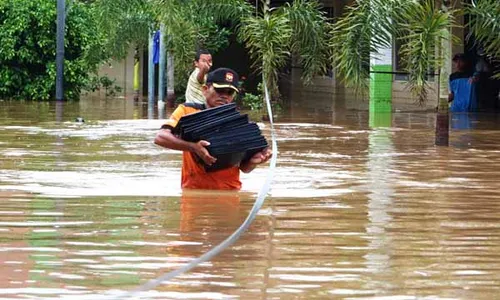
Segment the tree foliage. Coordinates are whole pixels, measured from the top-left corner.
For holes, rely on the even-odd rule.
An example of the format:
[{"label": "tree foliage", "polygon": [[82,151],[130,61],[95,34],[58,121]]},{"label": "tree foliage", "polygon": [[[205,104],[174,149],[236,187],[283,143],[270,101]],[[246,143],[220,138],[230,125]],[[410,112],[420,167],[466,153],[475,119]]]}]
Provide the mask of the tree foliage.
[{"label": "tree foliage", "polygon": [[[183,90],[191,69],[196,48],[205,48],[214,53],[227,46],[229,34],[237,34],[248,49],[256,69],[262,73],[274,96],[279,97],[277,85],[279,73],[293,55],[302,67],[304,83],[310,82],[314,75],[324,73],[329,57],[333,63],[339,76],[350,86],[367,89],[370,72],[369,65],[370,55],[398,41],[402,46],[399,53],[403,59],[404,71],[409,73],[409,88],[421,102],[425,101],[428,89],[427,80],[429,71],[441,67],[444,58],[439,50],[454,23],[455,12],[436,6],[434,0],[409,1],[391,0],[354,0],[352,5],[346,7],[344,16],[331,27],[326,21],[318,1],[295,0],[278,8],[269,9],[269,0],[261,0],[260,12],[246,0],[73,0],[68,7],[65,48],[65,96],[69,99],[77,99],[82,88],[87,84],[89,76],[99,64],[111,59],[122,59],[133,46],[147,50],[148,37],[161,23],[165,24],[168,50],[175,55],[176,90]],[[54,0],[0,0],[0,98],[33,99],[52,99],[55,92],[56,5]],[[500,2],[496,0],[473,0],[471,5],[466,5],[465,13],[470,15],[469,29],[491,57],[500,57]]]},{"label": "tree foliage", "polygon": [[281,9],[289,20],[292,31],[290,48],[293,55],[298,58],[298,62],[303,68],[302,78],[306,83],[310,83],[315,75],[322,74],[326,72],[330,50],[326,41],[328,40],[328,27],[326,18],[321,12],[321,6],[318,1],[296,0],[292,4],[287,3]]},{"label": "tree foliage", "polygon": [[176,90],[184,90],[190,73],[193,68],[193,62],[196,50],[200,48],[208,49],[212,54],[218,51],[218,50],[228,46],[230,36],[232,32],[231,28],[236,29],[242,18],[251,12],[252,7],[245,0],[213,0],[209,1],[201,0],[192,0],[188,1],[180,0],[157,0],[156,5],[158,9],[159,21],[165,24],[166,34],[168,39],[167,44],[167,49],[173,53],[175,62]]},{"label": "tree foliage", "polygon": [[421,104],[427,100],[428,87],[427,80],[429,71],[441,67],[443,63],[443,57],[438,50],[439,45],[445,40],[449,38],[449,29],[455,25],[453,15],[454,11],[444,10],[436,6],[434,0],[410,1],[386,0],[356,0],[352,6],[348,7],[345,14],[335,25],[332,32],[331,45],[333,52],[332,60],[341,78],[350,86],[360,89],[367,89],[370,74],[369,63],[370,54],[377,53],[381,49],[392,45],[394,41],[399,41],[402,46],[399,53],[403,59],[404,71],[409,73],[408,87]]},{"label": "tree foliage", "polygon": [[263,10],[257,15],[248,17],[242,20],[242,25],[239,33],[240,39],[244,41],[254,62],[254,67],[261,71],[266,84],[270,88],[273,98],[279,98],[278,81],[278,75],[282,67],[284,67],[293,54],[297,57],[299,64],[303,67],[302,79],[307,83],[311,81],[312,77],[325,71],[328,59],[327,32],[327,24],[325,18],[320,10],[320,5],[317,1],[295,0],[291,3],[274,10],[269,9],[269,1],[264,1]]},{"label": "tree foliage", "polygon": [[284,67],[290,54],[290,42],[292,34],[292,29],[288,18],[282,14],[277,13],[275,14],[267,14],[260,18],[250,17],[244,20],[244,25],[241,30],[241,34],[249,51],[250,55],[254,62],[253,67],[261,71],[266,83],[274,96],[279,96],[278,83],[278,73],[280,68]]},{"label": "tree foliage", "polygon": [[147,0],[95,0],[90,4],[98,22],[100,37],[103,42],[103,48],[93,53],[97,60],[103,61],[111,58],[120,59],[125,57],[133,45],[139,48],[147,49],[148,41],[148,37],[151,31],[158,28],[158,15],[154,7],[154,2]]},{"label": "tree foliage", "polygon": [[428,86],[427,82],[430,72],[442,67],[446,58],[442,54],[440,50],[442,42],[450,38],[449,30],[454,23],[453,10],[443,10],[437,7],[432,0],[412,2],[403,8],[397,20],[398,28],[395,32],[398,33],[396,37],[403,43],[400,52],[403,59],[403,64],[404,68],[409,74],[408,85],[413,95],[417,98],[419,103],[422,104],[427,100],[428,92]]},{"label": "tree foliage", "polygon": [[[55,62],[56,50],[56,6],[53,0],[5,0],[0,2],[0,99],[46,100],[54,98],[56,70]],[[75,2],[68,11],[66,22],[65,57],[65,98],[70,99],[78,99],[82,88],[86,83],[89,77],[89,73],[96,69],[97,63],[89,59],[91,52],[100,47],[100,40],[96,34],[99,30],[88,6]]]},{"label": "tree foliage", "polygon": [[[475,39],[481,44],[484,49],[485,53],[492,57],[500,58],[500,1],[496,0],[474,0],[471,5],[467,6],[465,11],[470,15],[470,21],[468,25]],[[495,77],[500,78],[500,73],[496,73]]]}]

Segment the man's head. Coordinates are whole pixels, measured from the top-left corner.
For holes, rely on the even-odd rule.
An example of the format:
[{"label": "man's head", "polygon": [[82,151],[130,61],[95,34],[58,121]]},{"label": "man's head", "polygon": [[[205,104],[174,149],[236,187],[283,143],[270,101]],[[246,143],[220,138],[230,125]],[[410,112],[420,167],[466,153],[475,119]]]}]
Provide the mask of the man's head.
[{"label": "man's head", "polygon": [[219,68],[207,74],[206,86],[205,84],[202,90],[207,102],[207,107],[215,107],[221,105],[227,104],[232,102],[238,90],[237,86],[238,86],[239,77],[237,73],[233,70],[228,68]]},{"label": "man's head", "polygon": [[198,50],[197,50],[194,63],[196,67],[199,67],[199,64],[202,63],[207,63],[211,68],[212,64],[212,57],[209,51],[208,51],[204,49],[200,49]]},{"label": "man's head", "polygon": [[464,71],[467,67],[468,62],[465,55],[462,53],[458,53],[454,55],[452,60],[454,64],[456,69],[459,71]]}]

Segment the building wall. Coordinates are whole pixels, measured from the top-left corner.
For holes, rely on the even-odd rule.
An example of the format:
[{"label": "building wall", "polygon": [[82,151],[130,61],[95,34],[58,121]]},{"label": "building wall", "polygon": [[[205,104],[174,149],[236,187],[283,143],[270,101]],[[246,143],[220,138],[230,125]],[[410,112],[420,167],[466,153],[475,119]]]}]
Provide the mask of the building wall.
[{"label": "building wall", "polygon": [[[120,87],[122,90],[122,92],[116,94],[117,97],[126,97],[134,94],[134,58],[135,50],[133,46],[131,46],[126,57],[121,60],[113,60],[108,63],[101,66],[98,72],[98,76],[106,76],[115,81],[115,85]],[[105,90],[100,90],[92,93],[91,92],[91,96],[105,97]]]}]

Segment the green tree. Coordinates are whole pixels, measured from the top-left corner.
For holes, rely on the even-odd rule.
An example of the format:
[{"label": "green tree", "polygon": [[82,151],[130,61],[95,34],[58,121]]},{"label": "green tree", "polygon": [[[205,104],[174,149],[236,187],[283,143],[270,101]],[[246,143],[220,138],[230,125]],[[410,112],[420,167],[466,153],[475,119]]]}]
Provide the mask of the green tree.
[{"label": "green tree", "polygon": [[159,20],[164,24],[168,38],[167,48],[172,52],[175,57],[176,90],[184,92],[188,78],[193,69],[193,62],[195,53],[198,48],[204,48],[214,53],[228,45],[230,34],[236,30],[240,24],[240,20],[252,13],[252,7],[246,0],[191,0],[187,1],[179,0],[158,0],[157,6],[159,11]]},{"label": "green tree", "polygon": [[[50,100],[54,98],[56,70],[55,64],[56,48],[56,6],[53,0],[2,0],[0,4],[0,99]],[[66,20],[65,57],[65,84],[65,98],[70,99],[78,99],[82,88],[86,84],[90,73],[96,69],[98,63],[89,59],[91,51],[100,47],[100,39],[96,38],[97,26],[88,6],[78,2],[74,2],[69,9]]]},{"label": "green tree", "polygon": [[397,40],[403,45],[400,50],[400,54],[403,60],[404,68],[409,74],[408,86],[413,95],[418,97],[420,103],[424,103],[427,98],[428,87],[427,82],[428,74],[431,69],[441,67],[445,58],[438,49],[443,41],[449,38],[449,30],[454,24],[453,11],[441,9],[435,5],[435,0],[409,1],[387,0],[356,0],[353,5],[348,7],[344,16],[334,25],[331,38],[332,59],[339,75],[347,85],[359,89],[367,89],[369,76],[369,59],[370,53],[377,53],[379,49],[390,46]]},{"label": "green tree", "polygon": [[239,35],[246,45],[254,62],[254,66],[262,73],[265,83],[270,89],[273,99],[279,99],[280,95],[278,88],[278,77],[280,69],[284,67],[292,55],[297,58],[303,69],[302,78],[306,83],[310,82],[313,76],[325,72],[328,60],[327,29],[326,20],[320,10],[320,4],[316,1],[294,0],[292,4],[287,3],[283,6],[276,9],[270,9],[270,0],[263,1],[262,10],[256,16],[249,16],[243,19]]},{"label": "green tree", "polygon": [[457,41],[456,37],[449,36],[451,27],[460,25],[455,23],[455,16],[461,13],[469,13],[471,22],[468,24],[476,39],[485,47],[486,53],[493,57],[500,57],[500,2],[496,0],[476,0],[470,5],[463,1],[464,11],[455,10],[444,6],[438,6],[434,0],[408,1],[390,0],[357,0],[346,9],[346,13],[333,27],[330,43],[333,50],[332,59],[338,73],[347,85],[360,89],[368,88],[369,70],[369,53],[375,53],[381,48],[389,46],[394,42],[399,42],[402,46],[399,53],[403,60],[404,70],[409,73],[408,87],[421,104],[426,103],[428,90],[428,71],[439,69],[448,57],[441,47],[444,41],[451,39]]},{"label": "green tree", "polygon": [[95,0],[90,4],[98,22],[99,30],[104,47],[102,49],[98,49],[93,53],[97,61],[109,60],[110,58],[121,59],[125,57],[132,46],[144,49],[147,49],[149,33],[159,27],[158,22],[158,15],[155,9],[155,1],[143,0]]},{"label": "green tree", "polygon": [[[101,32],[105,32],[105,51],[104,55],[107,59],[114,58],[123,58],[132,45],[145,50],[147,49],[149,35],[155,30],[159,29],[161,23],[165,24],[167,48],[175,57],[175,81],[177,90],[184,90],[190,73],[193,68],[192,64],[196,49],[202,47],[214,52],[228,45],[228,40],[231,26],[222,25],[235,25],[242,15],[247,15],[251,10],[251,6],[243,0],[188,0],[94,0],[93,5],[100,24]],[[98,57],[104,56],[99,52]]]}]

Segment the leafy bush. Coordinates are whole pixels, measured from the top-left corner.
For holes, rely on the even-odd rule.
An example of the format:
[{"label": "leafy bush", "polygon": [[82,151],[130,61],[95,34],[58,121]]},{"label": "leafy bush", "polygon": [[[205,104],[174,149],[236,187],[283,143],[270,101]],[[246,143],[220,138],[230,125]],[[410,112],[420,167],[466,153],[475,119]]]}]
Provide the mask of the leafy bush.
[{"label": "leafy bush", "polygon": [[104,89],[106,98],[107,97],[111,96],[115,96],[118,93],[122,92],[122,88],[119,86],[115,84],[116,80],[117,79],[111,79],[107,76],[106,75],[102,76],[94,75],[89,78],[87,86],[84,89],[88,91],[94,92],[99,90]]},{"label": "leafy bush", "polygon": [[263,100],[262,96],[249,93],[245,93],[241,100],[243,106],[252,110],[258,110],[262,109],[263,105]]},{"label": "leafy bush", "polygon": [[[257,90],[258,94],[257,95],[249,93],[245,93],[241,99],[241,102],[243,106],[252,110],[261,110],[265,108],[266,104],[265,104],[263,83],[261,81],[257,86]],[[280,97],[279,95],[271,100],[271,107],[274,112],[280,112],[283,108],[279,101]]]},{"label": "leafy bush", "polygon": [[[0,5],[0,99],[50,100],[54,98],[55,94],[56,64],[56,19],[57,15],[55,1],[51,0],[1,0]],[[94,59],[89,59],[89,53],[94,49],[99,49],[99,38],[95,38],[98,33],[96,23],[92,15],[90,6],[74,1],[68,9],[66,20],[65,45],[65,62],[64,77],[65,98],[69,100],[78,99],[82,88],[87,85],[90,73],[95,70],[99,61]]]}]

